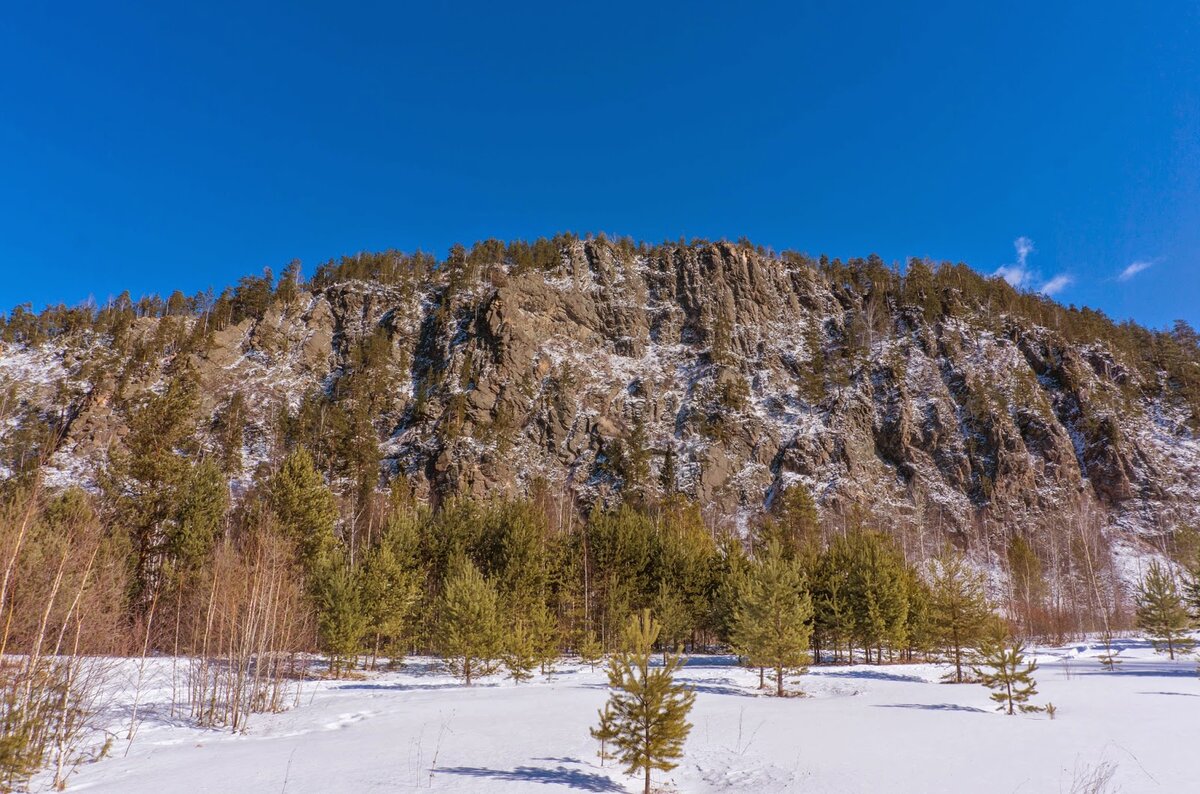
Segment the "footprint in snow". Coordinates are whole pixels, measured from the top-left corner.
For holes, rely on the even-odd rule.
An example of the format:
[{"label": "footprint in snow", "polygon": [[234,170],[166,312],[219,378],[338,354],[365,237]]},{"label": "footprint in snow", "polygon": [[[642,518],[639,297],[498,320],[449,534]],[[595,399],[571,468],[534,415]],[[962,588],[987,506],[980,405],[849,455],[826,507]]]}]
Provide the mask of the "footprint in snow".
[{"label": "footprint in snow", "polygon": [[335,721],[328,723],[324,726],[325,730],[336,730],[343,729],[349,726],[367,719],[373,715],[373,712],[368,711],[349,713],[339,715]]}]

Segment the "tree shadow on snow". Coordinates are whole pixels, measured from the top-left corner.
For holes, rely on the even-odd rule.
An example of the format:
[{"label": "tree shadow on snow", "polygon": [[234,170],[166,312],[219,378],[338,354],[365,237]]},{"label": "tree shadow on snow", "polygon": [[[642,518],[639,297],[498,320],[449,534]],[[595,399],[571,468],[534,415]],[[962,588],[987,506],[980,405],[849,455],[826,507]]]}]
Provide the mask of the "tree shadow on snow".
[{"label": "tree shadow on snow", "polygon": [[537,757],[532,760],[560,763],[581,764],[580,759],[569,757]]},{"label": "tree shadow on snow", "polygon": [[878,704],[874,706],[877,708],[897,708],[938,711],[977,713],[987,714],[988,712],[979,708],[954,704],[942,703],[944,704]]},{"label": "tree shadow on snow", "polygon": [[[1126,637],[1124,638],[1114,637],[1111,642],[1113,649],[1119,651],[1141,649],[1150,649],[1154,646],[1150,640],[1140,637]],[[1103,649],[1104,645],[1093,643],[1089,646],[1094,649]]]},{"label": "tree shadow on snow", "polygon": [[677,682],[684,684],[690,689],[698,693],[735,696],[748,697],[754,697],[753,694],[735,686],[695,682],[681,678]]},{"label": "tree shadow on snow", "polygon": [[899,682],[918,683],[930,683],[926,679],[913,675],[906,675],[885,672],[881,670],[863,669],[856,668],[842,671],[822,671],[810,668],[810,675],[815,676],[838,678],[865,679]]},{"label": "tree shadow on snow", "polygon": [[[704,682],[688,678],[680,677],[675,680],[693,691],[700,693],[729,696],[748,697],[756,697],[755,693],[734,685],[723,685],[718,683]],[[582,686],[587,689],[610,690],[608,683],[590,683]]]},{"label": "tree shadow on snow", "polygon": [[[454,682],[432,684],[386,683],[349,683],[340,685],[332,688],[340,690],[394,691],[414,691],[452,689],[466,689],[465,684]],[[495,684],[476,684],[471,688],[487,688]]]},{"label": "tree shadow on snow", "polygon": [[683,668],[705,668],[738,667],[742,666],[737,656],[730,655],[705,655],[701,656],[694,656],[685,658]]},{"label": "tree shadow on snow", "polygon": [[1103,669],[1091,669],[1072,671],[1072,676],[1078,675],[1087,676],[1121,676],[1167,678],[1197,678],[1197,670],[1195,664],[1189,660],[1182,660],[1175,662],[1165,661],[1153,661],[1141,662],[1134,660],[1121,660],[1114,671]]},{"label": "tree shadow on snow", "polygon": [[1154,691],[1152,692],[1149,691],[1145,692],[1140,692],[1137,694],[1150,695],[1176,696],[1193,697],[1200,697],[1200,694],[1191,693],[1160,691]]},{"label": "tree shadow on snow", "polygon": [[572,789],[591,792],[621,792],[626,790],[603,775],[570,769],[560,765],[553,768],[545,768],[526,766],[519,766],[511,770],[502,770],[474,767],[440,767],[435,770],[441,773],[480,778],[489,778],[510,782],[535,783],[563,786]]}]

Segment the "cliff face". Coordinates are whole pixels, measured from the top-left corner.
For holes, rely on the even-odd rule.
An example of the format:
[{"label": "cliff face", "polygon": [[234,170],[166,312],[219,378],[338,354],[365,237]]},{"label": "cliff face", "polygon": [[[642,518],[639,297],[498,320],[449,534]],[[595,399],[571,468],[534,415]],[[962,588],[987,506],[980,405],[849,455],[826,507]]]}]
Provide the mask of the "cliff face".
[{"label": "cliff face", "polygon": [[[282,405],[294,411],[312,394],[337,395],[344,379],[369,377],[385,387],[370,419],[378,436],[385,477],[400,471],[431,496],[521,491],[538,479],[564,485],[586,502],[611,498],[625,488],[677,488],[736,521],[752,514],[793,481],[806,483],[825,510],[846,513],[865,508],[887,521],[925,523],[965,533],[1017,528],[1049,533],[1080,520],[1099,522],[1113,544],[1135,551],[1199,514],[1200,445],[1187,424],[1188,412],[1166,396],[1147,396],[1146,373],[1103,342],[1068,344],[1058,332],[997,310],[974,309],[931,317],[918,307],[883,298],[810,264],[728,244],[677,246],[649,257],[594,240],[564,246],[559,267],[538,271],[495,264],[453,291],[439,272],[407,288],[362,281],[340,281],[219,331],[190,359],[201,384],[198,438],[206,445],[214,415],[239,390],[246,400],[243,456],[250,471],[279,444],[274,423]],[[46,469],[51,483],[88,482],[124,431],[125,413],[117,406],[142,390],[160,388],[172,356],[151,361],[115,395],[114,378],[83,368],[102,354],[104,338],[92,337],[3,349],[0,370],[22,403],[45,412],[68,410],[64,435]],[[359,353],[368,338],[384,348],[384,361],[363,375]],[[163,320],[142,318],[133,333],[149,338]],[[0,432],[11,435],[19,423],[9,420]]]}]

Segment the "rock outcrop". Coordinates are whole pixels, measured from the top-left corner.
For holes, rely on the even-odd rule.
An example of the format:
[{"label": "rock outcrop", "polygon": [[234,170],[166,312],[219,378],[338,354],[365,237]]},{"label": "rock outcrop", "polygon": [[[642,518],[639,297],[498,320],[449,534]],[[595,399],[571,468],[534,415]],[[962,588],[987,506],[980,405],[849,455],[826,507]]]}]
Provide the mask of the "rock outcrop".
[{"label": "rock outcrop", "polygon": [[[899,520],[906,516],[969,532],[982,521],[1008,526],[1062,527],[1082,511],[1100,514],[1118,543],[1144,545],[1200,513],[1200,447],[1182,407],[1138,388],[1145,376],[1102,342],[1069,345],[1053,330],[1004,313],[961,312],[930,320],[914,307],[870,301],[861,287],[837,282],[818,268],[738,244],[673,246],[650,257],[600,240],[567,245],[559,267],[540,271],[497,264],[453,292],[438,272],[410,289],[350,280],[302,294],[297,304],[221,329],[202,352],[190,354],[202,388],[200,434],[236,390],[247,400],[246,469],[270,454],[273,417],[313,393],[330,393],[354,366],[355,349],[375,334],[386,340],[392,388],[386,407],[371,419],[380,439],[384,479],[398,472],[435,499],[460,491],[484,495],[525,490],[539,480],[564,487],[586,502],[611,498],[625,488],[674,488],[692,495],[718,514],[741,519],[761,509],[783,486],[803,481],[827,511],[864,509]],[[120,443],[122,416],[113,406],[111,379],[90,377],[63,442],[48,466],[52,482],[87,481],[110,445]],[[28,404],[49,404],[62,383],[71,384],[87,354],[58,341],[0,352],[0,369]],[[155,389],[170,362],[164,359],[126,389]],[[675,482],[660,483],[669,458]]]}]

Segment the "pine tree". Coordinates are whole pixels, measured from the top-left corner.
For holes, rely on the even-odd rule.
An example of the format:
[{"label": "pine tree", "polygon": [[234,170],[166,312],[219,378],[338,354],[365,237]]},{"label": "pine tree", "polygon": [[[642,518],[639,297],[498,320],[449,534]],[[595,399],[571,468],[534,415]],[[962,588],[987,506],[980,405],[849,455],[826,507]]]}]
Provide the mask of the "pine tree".
[{"label": "pine tree", "polygon": [[1011,642],[1002,633],[995,633],[983,643],[979,651],[979,661],[975,671],[982,684],[993,691],[989,697],[998,704],[997,710],[1013,715],[1017,709],[1024,713],[1041,711],[1040,707],[1029,705],[1028,700],[1037,693],[1035,681],[1031,675],[1037,670],[1036,661],[1025,662],[1025,647],[1023,643]]},{"label": "pine tree", "polygon": [[277,301],[286,308],[290,308],[297,300],[301,273],[301,262],[297,260],[292,260],[281,274],[276,287],[275,296]]},{"label": "pine tree", "polygon": [[820,535],[819,518],[815,502],[808,488],[800,482],[789,487],[776,497],[772,505],[772,516],[764,525],[760,535],[761,545],[764,549],[772,540],[779,543],[785,556],[789,558],[804,557],[815,558]]},{"label": "pine tree", "polygon": [[734,335],[732,312],[732,306],[721,304],[716,307],[715,314],[711,322],[711,327],[708,331],[708,337],[710,344],[709,356],[712,364],[729,364],[731,357]]},{"label": "pine tree", "polygon": [[585,539],[592,573],[590,583],[595,592],[593,597],[600,614],[599,632],[606,645],[613,646],[611,638],[620,637],[633,605],[641,601],[648,586],[648,560],[652,557],[654,527],[649,518],[626,503],[622,503],[616,510],[594,513],[589,520]]},{"label": "pine tree", "polygon": [[969,649],[977,646],[987,626],[987,619],[991,612],[986,598],[982,576],[968,567],[963,557],[948,546],[938,558],[933,566],[930,613],[935,641],[954,665],[954,682],[963,684],[963,668],[966,655]]},{"label": "pine tree", "polygon": [[290,454],[284,461],[280,469],[271,479],[269,489],[269,504],[285,530],[298,544],[302,557],[310,566],[326,556],[336,544],[334,528],[338,513],[336,503],[307,450],[301,448]]},{"label": "pine tree", "polygon": [[651,606],[662,627],[660,645],[671,649],[693,640],[710,608],[711,591],[716,587],[719,552],[711,532],[705,526],[703,517],[697,507],[680,497],[673,497],[660,506],[654,539],[649,581],[658,584]]},{"label": "pine tree", "polygon": [[512,614],[531,617],[537,603],[545,601],[550,564],[547,521],[544,512],[535,509],[531,502],[523,500],[511,500],[488,506],[482,518],[486,550],[479,562],[494,573],[496,585],[503,601]]},{"label": "pine tree", "polygon": [[651,770],[669,771],[677,766],[675,760],[681,758],[683,744],[692,727],[686,720],[696,695],[686,687],[674,682],[674,674],[683,662],[681,655],[670,654],[663,665],[651,669],[651,660],[660,629],[647,609],[639,615],[631,616],[624,631],[624,650],[610,659],[608,676],[611,693],[607,708],[611,710],[611,741],[616,750],[615,756],[625,765],[629,774],[644,774],[644,794],[650,794]]},{"label": "pine tree", "polygon": [[741,539],[731,534],[722,540],[714,567],[713,576],[714,585],[710,598],[709,610],[711,614],[710,620],[716,630],[718,637],[724,641],[731,642],[734,616],[741,591],[749,574],[750,562],[743,547]]},{"label": "pine tree", "polygon": [[330,659],[330,673],[335,678],[339,678],[344,670],[353,666],[352,659],[358,654],[367,625],[367,619],[362,606],[361,592],[356,572],[347,565],[340,553],[335,553],[320,565],[315,581],[318,632],[322,647]]},{"label": "pine tree", "polygon": [[235,475],[241,473],[243,464],[244,428],[246,420],[246,408],[244,394],[238,390],[232,396],[226,406],[215,415],[213,429],[218,447],[217,457],[223,471],[228,475]]},{"label": "pine tree", "polygon": [[841,648],[844,643],[849,647],[852,658],[853,648],[850,642],[854,627],[854,618],[850,596],[850,574],[849,563],[835,546],[820,556],[815,566],[811,589],[814,611],[814,635],[819,647],[829,646],[834,652],[835,659],[841,660]]},{"label": "pine tree", "polygon": [[1188,572],[1184,581],[1184,598],[1194,625],[1200,626],[1200,565],[1194,565]]},{"label": "pine tree", "polygon": [[905,661],[913,661],[915,653],[928,654],[934,647],[934,629],[932,621],[932,591],[914,567],[906,565],[903,571],[905,597],[908,606],[905,623],[898,634],[906,639],[907,643],[903,647]]},{"label": "pine tree", "polygon": [[630,433],[624,444],[623,464],[621,473],[624,480],[625,487],[630,494],[640,493],[642,488],[649,479],[649,443],[644,420],[639,413],[633,417]]},{"label": "pine tree", "polygon": [[1158,652],[1165,650],[1173,661],[1176,653],[1190,653],[1196,645],[1189,633],[1190,619],[1173,575],[1157,562],[1152,562],[1143,581],[1139,586],[1136,597],[1137,605],[1137,625],[1149,638]]},{"label": "pine tree", "polygon": [[826,354],[823,341],[824,331],[821,325],[816,322],[810,322],[803,333],[804,344],[809,354],[808,364],[804,368],[804,374],[801,382],[805,396],[810,403],[815,404],[819,403],[826,397],[825,378],[825,370]]},{"label": "pine tree", "polygon": [[392,647],[392,653],[405,631],[410,617],[420,595],[420,582],[414,571],[407,570],[397,558],[392,544],[385,542],[370,552],[363,563],[361,587],[366,628],[372,639],[371,666],[375,666],[380,651],[386,639]]},{"label": "pine tree", "polygon": [[1035,632],[1046,596],[1046,583],[1043,563],[1038,555],[1023,537],[1017,536],[1012,539],[1007,555],[1014,595],[1026,634]]},{"label": "pine tree", "polygon": [[797,562],[785,560],[780,545],[773,543],[767,549],[764,558],[754,566],[735,610],[733,635],[735,647],[756,666],[773,668],[775,675],[777,697],[785,696],[784,678],[787,673],[801,670],[810,663],[809,649],[812,633],[813,607]]},{"label": "pine tree", "polygon": [[581,633],[577,643],[577,652],[582,663],[588,665],[593,671],[596,665],[603,657],[603,648],[594,631],[589,629]]},{"label": "pine tree", "polygon": [[126,528],[132,548],[131,562],[132,570],[131,595],[135,610],[146,611],[153,604],[165,580],[161,575],[173,522],[178,521],[178,509],[186,492],[191,467],[180,451],[192,442],[198,398],[198,384],[194,372],[189,368],[169,382],[162,394],[149,394],[130,412],[124,444],[111,452],[109,469],[101,474],[101,483],[112,496],[119,523]]},{"label": "pine tree", "polygon": [[604,708],[598,711],[599,722],[597,726],[590,729],[590,735],[600,743],[598,754],[602,767],[607,760],[614,757],[608,750],[608,745],[617,735],[615,724],[615,717],[611,703],[606,703]]},{"label": "pine tree", "polygon": [[668,446],[664,454],[663,462],[659,474],[659,485],[664,495],[669,496],[673,495],[677,489],[677,474],[676,455],[672,446]]},{"label": "pine tree", "polygon": [[839,564],[847,567],[846,598],[853,624],[853,635],[865,650],[869,663],[871,650],[875,649],[875,663],[882,664],[882,647],[903,647],[907,642],[908,603],[905,583],[906,563],[891,538],[879,532],[857,530],[834,540],[829,551]]},{"label": "pine tree", "polygon": [[553,672],[553,664],[559,656],[559,629],[557,615],[542,602],[537,602],[534,607],[530,617],[530,632],[535,660],[543,675],[548,675]]},{"label": "pine tree", "polygon": [[509,677],[518,684],[530,679],[539,662],[534,639],[523,621],[519,621],[510,630],[504,642],[504,646],[501,655],[501,661]]},{"label": "pine tree", "polygon": [[196,570],[211,551],[219,533],[228,507],[228,485],[219,467],[210,460],[204,460],[190,469],[186,476],[175,523],[168,533],[167,552],[173,573],[180,574]]},{"label": "pine tree", "polygon": [[659,643],[665,657],[670,652],[678,650],[690,632],[690,617],[680,595],[664,581],[660,585],[653,602],[653,611],[660,629]]},{"label": "pine tree", "polygon": [[469,686],[474,678],[494,672],[501,645],[500,629],[496,590],[469,560],[461,557],[453,567],[444,585],[441,607],[440,638],[443,654],[451,671]]}]

